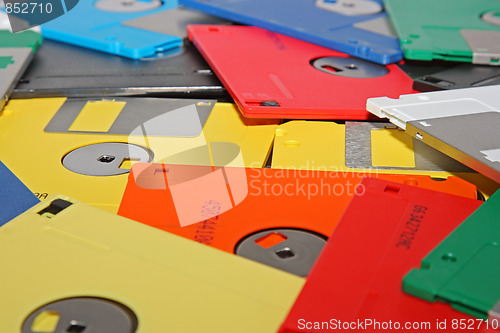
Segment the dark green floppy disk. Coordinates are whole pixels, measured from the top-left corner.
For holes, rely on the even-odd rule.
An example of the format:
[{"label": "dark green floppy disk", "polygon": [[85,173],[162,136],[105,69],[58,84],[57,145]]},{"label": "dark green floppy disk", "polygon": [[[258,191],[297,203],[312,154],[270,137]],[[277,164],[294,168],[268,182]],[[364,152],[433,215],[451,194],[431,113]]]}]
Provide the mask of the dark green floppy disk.
[{"label": "dark green floppy disk", "polygon": [[452,307],[458,310],[480,318],[500,321],[500,190],[498,190],[445,239],[429,254],[422,260],[420,268],[411,270],[403,279],[403,291],[410,294],[431,302],[438,301],[450,303]]}]

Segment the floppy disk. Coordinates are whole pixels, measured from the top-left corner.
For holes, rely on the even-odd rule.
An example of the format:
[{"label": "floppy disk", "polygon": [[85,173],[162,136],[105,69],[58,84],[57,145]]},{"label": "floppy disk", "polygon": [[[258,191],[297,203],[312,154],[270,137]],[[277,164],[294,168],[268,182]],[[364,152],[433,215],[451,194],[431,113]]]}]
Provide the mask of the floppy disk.
[{"label": "floppy disk", "polygon": [[439,61],[427,62],[429,61],[418,61],[406,60],[398,63],[397,65],[408,75],[415,80],[415,79],[425,75],[429,75],[435,73],[457,66],[462,63]]},{"label": "floppy disk", "polygon": [[415,79],[413,87],[417,90],[422,92],[440,90],[466,88],[500,84],[500,68],[498,67],[487,66],[467,64],[462,64],[459,66],[428,74]]},{"label": "floppy disk", "polygon": [[[38,49],[42,42],[42,37],[38,29],[33,29],[17,33],[12,33],[7,14],[2,11],[3,6],[3,2],[4,1],[0,0],[0,50],[7,48],[17,49],[20,48],[31,48],[33,53]],[[2,58],[0,68],[4,68],[6,60]],[[4,57],[3,53],[1,57]],[[2,78],[6,76],[2,76]]]},{"label": "floppy disk", "polygon": [[[41,35],[33,31],[27,31],[15,34],[8,30],[9,26],[7,15],[0,11],[0,99],[0,111],[11,95],[13,89],[30,62],[34,53],[41,43]],[[0,9],[2,4],[0,2]]]},{"label": "floppy disk", "polygon": [[203,165],[237,165],[264,165],[270,152],[277,121],[249,120],[242,118],[234,105],[207,100],[141,98],[120,98],[109,100],[46,98],[45,99],[11,100],[0,117],[0,135],[4,138],[0,143],[3,162],[41,199],[58,192],[69,194],[83,202],[116,212],[126,185],[128,173],[131,165],[137,162],[166,162]]},{"label": "floppy disk", "polygon": [[50,40],[45,40],[13,92],[13,97],[18,98],[49,97],[129,96],[133,95],[150,96],[200,98],[223,98],[230,100],[229,95],[203,58],[191,43],[187,43],[169,56],[145,59],[129,59]]},{"label": "floppy disk", "polygon": [[452,0],[435,2],[431,0],[423,0],[410,2],[395,0],[385,0],[384,4],[400,39],[405,58],[426,61],[437,59],[496,66],[500,65],[500,19],[498,14],[500,9],[498,2],[494,0],[483,0],[466,2],[459,5]]},{"label": "floppy disk", "polygon": [[146,30],[150,30],[159,33],[172,35],[183,39],[187,37],[186,29],[189,24],[234,24],[230,21],[206,14],[200,11],[182,6],[177,6],[168,10],[160,11],[154,14],[147,16],[143,16],[123,23],[127,26]]},{"label": "floppy disk", "polygon": [[500,133],[498,129],[500,125],[500,104],[497,96],[500,92],[500,85],[474,88],[459,89],[407,95],[402,95],[398,100],[385,97],[367,99],[367,110],[382,118],[388,118],[391,122],[404,129],[406,133],[454,158],[490,178],[500,183]]},{"label": "floppy disk", "polygon": [[[130,59],[54,41],[46,40],[14,91],[15,98],[52,97],[127,96],[133,95],[150,96],[200,98],[223,98],[230,101],[229,96],[206,62],[193,45],[187,42],[174,50],[148,58]],[[187,37],[186,26],[191,23],[211,23],[222,24],[228,22],[196,11],[180,6],[130,21],[131,26],[138,29],[148,29],[148,26],[157,33],[170,34],[182,38]]]},{"label": "floppy disk", "polygon": [[[135,19],[143,19],[157,13],[177,7],[177,0],[130,1],[126,2],[115,0],[98,0],[96,1],[81,1],[75,8],[63,15],[42,25],[42,33],[45,38],[56,40],[89,48],[100,51],[135,59],[153,56],[158,53],[164,52],[182,45],[182,38],[168,34],[156,32],[141,21],[137,23]],[[138,23],[141,27],[136,27]]]},{"label": "floppy disk", "polygon": [[197,47],[235,100],[243,114],[248,117],[282,118],[343,119],[367,119],[370,115],[365,111],[366,98],[388,94],[395,96],[406,93],[413,93],[412,80],[396,65],[385,66],[352,57],[329,49],[255,27],[241,26],[225,26],[189,25],[188,30],[189,37]]},{"label": "floppy disk", "polygon": [[34,53],[42,43],[42,38],[41,34],[35,31],[30,30],[17,33],[12,33],[9,29],[8,19],[6,14],[0,11],[0,48],[16,48],[27,47],[31,48]]},{"label": "floppy disk", "polygon": [[416,139],[410,137],[391,123],[379,122],[354,122],[346,121],[344,125],[333,122],[307,121],[289,121],[278,126],[275,137],[271,168],[289,168],[303,170],[316,170],[350,172],[364,172],[378,174],[392,173],[399,174],[427,175],[437,179],[445,179],[450,176],[457,176],[477,186],[480,195],[488,197],[499,188],[499,184],[480,174]]},{"label": "floppy disk", "polygon": [[58,195],[49,198],[0,228],[0,252],[10,254],[3,257],[0,272],[1,295],[0,309],[4,315],[0,324],[0,332],[97,332],[136,333],[172,331],[193,332],[275,332],[289,309],[303,284],[303,279],[253,262],[224,253],[89,206],[70,198]]},{"label": "floppy disk", "polygon": [[422,261],[419,269],[412,269],[405,277],[403,281],[403,290],[408,293],[432,302],[436,301],[450,303],[452,307],[460,311],[485,319],[489,319],[489,324],[494,328],[498,328],[500,323],[500,290],[498,283],[500,276],[500,270],[497,264],[500,254],[500,221],[499,217],[500,199],[500,191],[498,191],[459,226],[445,239],[430,252]]},{"label": "floppy disk", "polygon": [[212,15],[221,17],[241,23],[256,26],[349,54],[356,57],[382,64],[394,63],[402,59],[402,53],[400,49],[398,40],[384,10],[382,1],[374,0],[335,1],[327,0],[304,1],[296,0],[292,1],[276,0],[178,0],[181,4],[198,9]]},{"label": "floppy disk", "polygon": [[9,98],[17,82],[33,57],[32,49],[27,47],[9,48],[11,47],[0,47],[0,110],[2,110],[6,102]]},{"label": "floppy disk", "polygon": [[371,175],[364,173],[348,173],[284,169],[219,167],[154,164],[139,163],[133,166],[118,214],[155,227],[231,253],[246,257],[301,276],[306,276],[324,246],[326,238],[333,230],[352,197],[355,189],[363,177],[372,176],[424,187],[431,186],[440,190],[476,198],[476,187],[454,176],[443,182],[436,182],[425,176],[385,175]]},{"label": "floppy disk", "polygon": [[[405,273],[430,250],[481,205],[479,201],[372,178],[365,178],[358,187],[352,200],[308,277],[306,283],[279,332],[325,332],[331,330],[346,332],[380,332],[403,330],[413,332],[435,332],[441,330],[451,332],[452,320],[465,320],[469,318],[439,303],[429,304],[403,293],[400,283]],[[445,321],[445,327],[436,325]]]},{"label": "floppy disk", "polygon": [[0,163],[0,227],[15,217],[38,203],[39,201],[29,189],[1,162]]}]

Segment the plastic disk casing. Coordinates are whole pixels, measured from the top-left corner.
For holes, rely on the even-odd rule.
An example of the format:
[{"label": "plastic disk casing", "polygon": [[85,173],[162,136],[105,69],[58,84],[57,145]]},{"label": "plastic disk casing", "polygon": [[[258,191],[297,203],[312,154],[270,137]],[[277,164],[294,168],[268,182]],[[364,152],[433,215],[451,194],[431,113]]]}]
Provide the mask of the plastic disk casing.
[{"label": "plastic disk casing", "polygon": [[[198,332],[275,332],[289,309],[303,284],[303,279],[248,260],[221,252],[84,204],[64,196],[57,195],[49,198],[0,228],[0,252],[10,254],[3,258],[0,273],[1,294],[0,309],[4,315],[0,323],[0,332],[83,332],[91,329],[96,332],[137,333],[173,331]],[[72,302],[75,306],[61,306]],[[111,311],[98,311],[106,307]]]},{"label": "plastic disk casing", "polygon": [[174,8],[178,5],[176,0],[166,0],[162,1],[156,0],[146,2],[142,1],[124,2],[113,0],[98,0],[96,1],[80,1],[72,10],[42,26],[42,33],[45,38],[73,44],[84,47],[125,57],[136,59],[153,56],[158,53],[164,52],[182,45],[182,38],[175,36],[156,32],[152,29],[145,29],[127,25],[127,22]]},{"label": "plastic disk casing", "polygon": [[395,0],[385,0],[384,4],[400,39],[405,58],[409,59],[429,61],[434,59],[451,61],[468,62],[478,64],[498,66],[500,53],[500,21],[498,14],[500,7],[496,0],[479,0],[458,4],[451,0],[440,1],[424,0],[411,2]]},{"label": "plastic disk casing", "polygon": [[402,54],[397,37],[383,9],[382,1],[362,0],[347,1],[343,0],[336,1],[320,0],[303,1],[299,0],[288,1],[282,0],[244,0],[240,1],[224,0],[179,0],[181,4],[197,9],[212,15],[248,25],[255,26],[346,53],[356,57],[382,64],[388,64],[402,60]]},{"label": "plastic disk casing", "polygon": [[186,42],[184,46],[168,55],[154,59],[129,59],[73,45],[46,39],[35,55],[33,60],[12,93],[12,98],[68,97],[137,96],[143,97],[198,98],[216,99],[223,97],[228,98],[227,92],[203,58],[192,44]]},{"label": "plastic disk casing", "polygon": [[437,179],[444,179],[450,176],[457,176],[477,186],[481,194],[486,198],[495,192],[500,185],[487,177],[480,174],[433,148],[408,135],[394,124],[383,122],[357,122],[347,121],[343,124],[332,122],[308,121],[289,121],[278,126],[274,142],[272,161],[272,168],[287,168],[296,169],[353,172],[365,172],[377,174],[383,174],[387,173],[400,174],[427,175]]},{"label": "plastic disk casing", "polygon": [[400,96],[398,100],[385,97],[367,99],[367,110],[382,118],[388,118],[393,123],[406,130],[406,133],[461,162],[499,183],[500,183],[500,133],[498,129],[500,125],[500,104],[497,96],[500,92],[500,85],[441,91]]},{"label": "plastic disk casing", "polygon": [[0,75],[1,79],[0,84],[0,110],[2,110],[6,102],[9,98],[16,84],[32,59],[33,55],[32,49],[28,47],[20,47],[16,48],[0,47]]},{"label": "plastic disk casing", "polygon": [[0,161],[0,185],[0,227],[4,224],[33,206],[39,202],[38,198]]},{"label": "plastic disk casing", "polygon": [[38,48],[42,42],[42,35],[33,31],[25,31],[15,34],[8,30],[3,30],[9,27],[9,21],[7,15],[0,11],[0,100],[0,111],[8,99],[17,83],[33,58],[33,54]]},{"label": "plastic disk casing", "polygon": [[[28,31],[20,32],[15,34],[7,30],[0,30],[0,49],[5,47],[10,48],[16,48],[23,47],[31,48],[33,53],[37,51],[38,47],[42,44],[42,35],[34,31]],[[0,20],[2,19],[0,16]]]},{"label": "plastic disk casing", "polygon": [[[118,57],[112,54],[46,39],[14,91],[12,98],[54,97],[130,96],[135,95],[156,97],[191,98],[227,98],[228,94],[194,46],[186,41],[181,47],[148,57],[137,59]],[[137,29],[151,29],[157,33],[172,35],[182,38],[187,38],[186,28],[187,24],[223,24],[228,22],[194,10],[181,6],[160,12],[128,21],[125,23]]]},{"label": "plastic disk casing", "polygon": [[[306,283],[279,332],[325,332],[336,329],[342,332],[358,332],[366,329],[371,332],[387,332],[391,321],[392,332],[397,325],[409,332],[439,331],[438,322],[447,321],[445,332],[452,332],[451,321],[457,318],[457,322],[472,319],[455,311],[443,304],[430,304],[402,292],[401,283],[403,276],[436,245],[480,206],[482,202],[447,194],[365,177],[307,279]],[[473,331],[484,332],[485,324],[482,330]]]},{"label": "plastic disk casing", "polygon": [[412,88],[413,81],[396,65],[384,66],[349,56],[339,52],[255,27],[235,26],[189,25],[188,30],[189,37],[204,57],[237,103],[240,110],[246,117],[304,119],[338,119],[363,120],[371,117],[365,108],[366,98],[389,95],[395,97],[414,92]]},{"label": "plastic disk casing", "polygon": [[[38,31],[28,30],[20,32],[15,33],[11,32],[11,26],[9,18],[7,14],[1,10],[0,11],[0,48],[6,47],[11,48],[27,47],[32,48],[33,53],[37,51],[38,47],[42,44],[42,36]],[[0,8],[4,6],[0,5]]]},{"label": "plastic disk casing", "polygon": [[423,92],[439,90],[455,89],[477,87],[491,85],[496,85],[500,84],[500,68],[484,65],[462,64],[453,68],[449,68],[419,77],[414,80],[414,89]]},{"label": "plastic disk casing", "polygon": [[128,173],[132,164],[139,162],[166,162],[205,165],[215,165],[264,166],[271,149],[277,121],[244,119],[233,104],[219,103],[208,100],[139,98],[117,98],[112,100],[84,99],[45,98],[46,99],[11,100],[0,117],[0,148],[3,162],[41,199],[58,192],[68,194],[86,203],[116,212],[126,185]]},{"label": "plastic disk casing", "polygon": [[[314,234],[325,239],[331,234],[353,195],[356,187],[364,177],[371,176],[402,183],[406,183],[473,198],[477,196],[475,186],[456,177],[451,177],[444,181],[434,181],[429,176],[332,172],[283,169],[236,168],[232,167],[214,168],[199,166],[153,164],[138,163],[133,166],[118,214],[155,227],[231,253],[242,253],[259,261],[305,276],[315,260],[315,256],[311,254],[309,244],[320,240],[308,235]],[[301,231],[302,235],[289,235],[281,229]],[[249,241],[249,236],[257,234],[261,236]]]},{"label": "plastic disk casing", "polygon": [[491,197],[427,255],[422,261],[419,269],[413,269],[405,277],[403,281],[403,291],[429,301],[448,302],[454,309],[485,319],[489,319],[491,327],[497,327],[500,320],[500,289],[498,283],[500,276],[500,270],[498,266],[493,264],[500,259],[500,218],[500,190]]}]

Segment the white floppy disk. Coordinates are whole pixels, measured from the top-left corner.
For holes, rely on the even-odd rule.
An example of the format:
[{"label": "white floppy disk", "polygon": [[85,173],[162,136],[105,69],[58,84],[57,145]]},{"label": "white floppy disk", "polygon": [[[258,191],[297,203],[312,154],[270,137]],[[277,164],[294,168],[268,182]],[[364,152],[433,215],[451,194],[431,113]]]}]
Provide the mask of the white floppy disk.
[{"label": "white floppy disk", "polygon": [[388,118],[391,122],[404,129],[406,133],[444,153],[500,183],[500,85],[424,93],[400,96],[398,100],[385,97],[367,99],[367,110],[382,118]]}]

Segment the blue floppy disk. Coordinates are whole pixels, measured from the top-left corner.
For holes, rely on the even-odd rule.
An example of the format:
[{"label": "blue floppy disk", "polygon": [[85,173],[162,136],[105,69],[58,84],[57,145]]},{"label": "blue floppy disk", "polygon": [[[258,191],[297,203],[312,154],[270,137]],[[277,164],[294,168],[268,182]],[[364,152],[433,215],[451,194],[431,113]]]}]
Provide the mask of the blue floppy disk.
[{"label": "blue floppy disk", "polygon": [[1,226],[33,206],[41,201],[1,162],[0,161],[0,226]]},{"label": "blue floppy disk", "polygon": [[256,26],[349,54],[361,58],[382,64],[394,63],[402,59],[402,52],[400,48],[398,39],[384,10],[382,0],[314,0],[307,1],[301,0],[179,0],[180,4],[200,10],[209,14],[245,24]]},{"label": "blue floppy disk", "polygon": [[151,28],[143,26],[139,28],[132,25],[135,19],[141,18],[177,7],[177,0],[129,0],[125,1],[117,0],[82,0],[70,11],[60,17],[42,25],[42,34],[46,38],[68,43],[134,59],[151,57],[182,45],[182,38],[175,36],[154,31],[154,21]]}]

